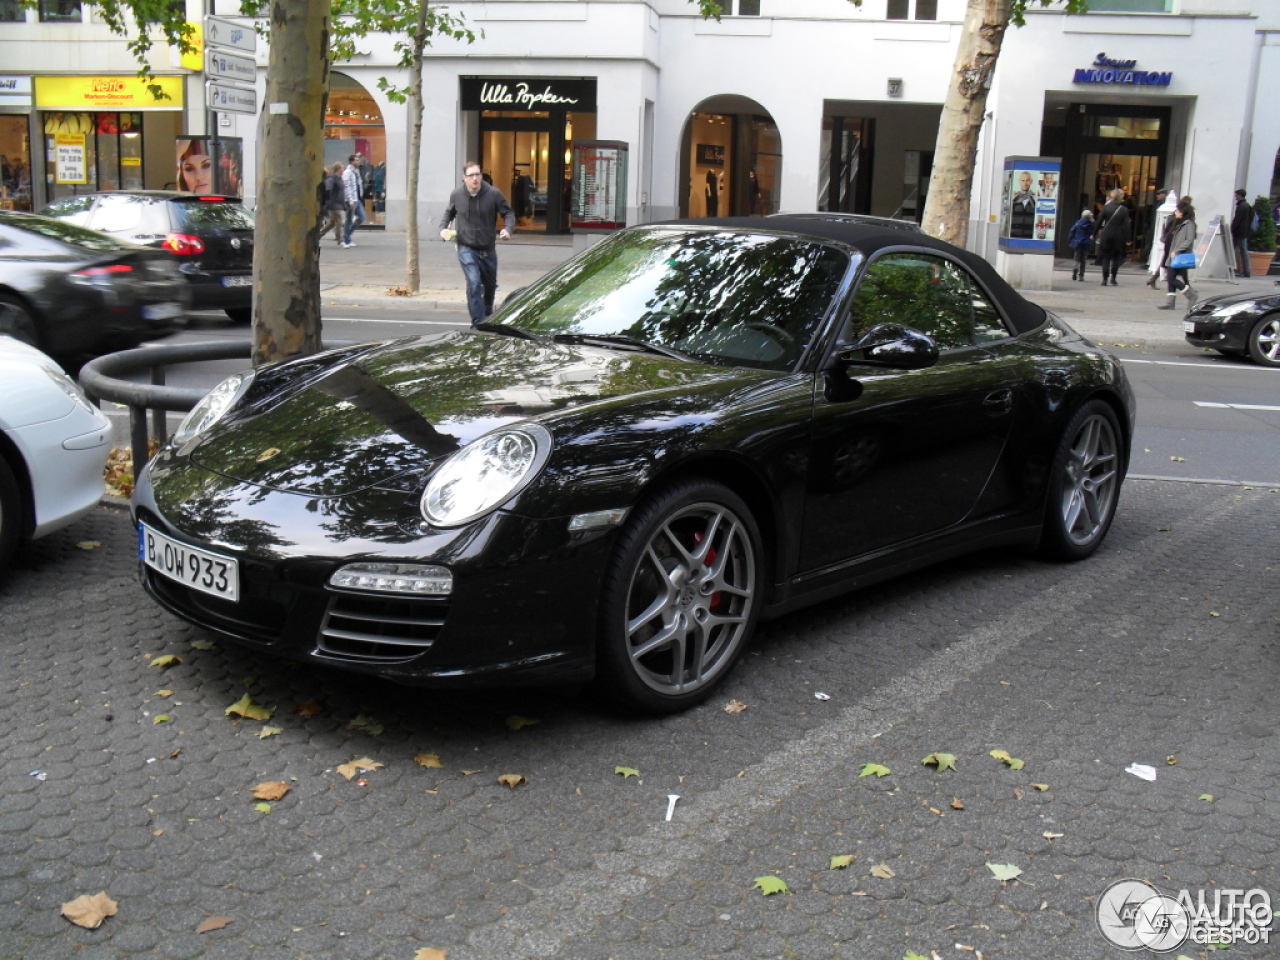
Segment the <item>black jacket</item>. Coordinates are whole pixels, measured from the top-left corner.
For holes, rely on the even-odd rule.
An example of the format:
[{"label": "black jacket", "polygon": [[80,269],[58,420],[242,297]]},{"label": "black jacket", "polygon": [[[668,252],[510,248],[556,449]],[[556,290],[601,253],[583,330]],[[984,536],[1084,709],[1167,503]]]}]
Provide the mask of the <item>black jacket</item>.
[{"label": "black jacket", "polygon": [[500,215],[504,218],[505,228],[510,232],[514,232],[516,224],[516,215],[501,191],[487,183],[482,182],[480,189],[473,197],[464,185],[453,191],[439,224],[439,230],[445,230],[452,221],[457,231],[456,241],[461,245],[476,249],[491,250],[496,246],[497,232],[495,225],[496,217]]}]

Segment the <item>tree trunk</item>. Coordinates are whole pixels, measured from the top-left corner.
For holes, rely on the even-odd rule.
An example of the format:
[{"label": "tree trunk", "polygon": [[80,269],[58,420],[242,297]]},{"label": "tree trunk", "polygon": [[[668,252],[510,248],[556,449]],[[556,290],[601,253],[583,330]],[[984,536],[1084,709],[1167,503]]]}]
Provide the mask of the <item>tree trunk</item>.
[{"label": "tree trunk", "polygon": [[263,116],[254,266],[253,362],[256,367],[264,362],[317,352],[321,346],[318,233],[323,190],[323,138],[327,82],[330,0],[271,0],[271,34]]},{"label": "tree trunk", "polygon": [[406,235],[407,253],[406,285],[411,293],[417,293],[420,288],[418,214],[418,194],[423,112],[422,89],[423,56],[427,40],[428,2],[420,0],[416,30],[412,38],[413,50],[408,100],[411,126],[408,150],[406,197]]},{"label": "tree trunk", "polygon": [[933,170],[923,218],[923,230],[929,234],[962,247],[966,242],[979,135],[984,119],[991,80],[1011,16],[1011,0],[968,0],[966,13],[952,81],[944,105],[936,144]]}]

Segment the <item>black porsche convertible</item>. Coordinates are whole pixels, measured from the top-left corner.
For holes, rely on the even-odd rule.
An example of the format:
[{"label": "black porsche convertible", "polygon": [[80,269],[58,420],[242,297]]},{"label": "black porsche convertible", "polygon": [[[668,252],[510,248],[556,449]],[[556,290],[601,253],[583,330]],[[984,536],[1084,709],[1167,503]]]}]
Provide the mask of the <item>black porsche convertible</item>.
[{"label": "black porsche convertible", "polygon": [[133,503],[144,587],[171,612],[238,641],[284,656],[425,685],[525,684],[593,680],[614,703],[649,713],[681,710],[707,697],[742,654],[758,621],[968,551],[996,546],[1035,547],[1062,561],[1088,557],[1108,534],[1127,467],[1134,419],[1133,395],[1118,361],[1009,287],[984,260],[922,234],[856,221],[776,217],[664,223],[626,230],[591,248],[514,297],[478,329],[351,346],[234,375],[209,393],[140,477]]}]

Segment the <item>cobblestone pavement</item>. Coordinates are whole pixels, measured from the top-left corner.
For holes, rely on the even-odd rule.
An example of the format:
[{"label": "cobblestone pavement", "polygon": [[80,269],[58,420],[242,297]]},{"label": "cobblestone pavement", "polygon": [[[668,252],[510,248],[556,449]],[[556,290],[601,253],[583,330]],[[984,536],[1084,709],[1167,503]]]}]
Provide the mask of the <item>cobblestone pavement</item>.
[{"label": "cobblestone pavement", "polygon": [[[446,949],[449,960],[548,958],[643,960],[898,958],[1089,958],[1136,956],[1108,948],[1093,924],[1093,901],[1113,879],[1143,877],[1167,890],[1260,887],[1280,898],[1280,753],[1277,749],[1280,490],[1143,481],[1128,483],[1110,539],[1090,562],[1063,566],[999,552],[953,562],[769,624],[724,690],[708,705],[665,721],[617,719],[568,691],[438,695],[283,663],[222,643],[160,611],[136,584],[134,539],[126,513],[109,507],[24,551],[0,589],[0,630],[8,657],[0,682],[0,958],[7,960],[154,958],[410,960],[421,947]],[[97,931],[75,928],[58,914],[61,903],[104,890],[120,907]],[[225,709],[246,694],[276,711],[267,723],[230,717]],[[266,780],[289,783],[289,794],[259,813],[251,789]],[[955,754],[957,769],[939,773],[920,762],[935,750]],[[336,767],[364,757],[383,765],[346,781]],[[776,873],[792,892],[765,897],[752,884]],[[1220,957],[1274,957],[1280,948],[1236,946]],[[1001,884],[986,864],[1015,864],[1023,875]],[[1133,761],[1157,767],[1155,783],[1123,771]],[[997,748],[1026,763],[1016,771],[988,754]],[[884,778],[857,776],[869,761],[891,768]],[[233,922],[206,934],[195,928],[215,915]],[[148,665],[163,653],[182,658],[170,670]],[[681,795],[672,822],[664,822],[669,793]],[[513,790],[497,782],[506,773],[527,779]],[[439,755],[440,769],[414,762],[423,753]],[[837,855],[854,855],[847,869],[828,869]],[[511,731],[512,715],[540,721]],[[1210,957],[1190,943],[1177,954]]]}]

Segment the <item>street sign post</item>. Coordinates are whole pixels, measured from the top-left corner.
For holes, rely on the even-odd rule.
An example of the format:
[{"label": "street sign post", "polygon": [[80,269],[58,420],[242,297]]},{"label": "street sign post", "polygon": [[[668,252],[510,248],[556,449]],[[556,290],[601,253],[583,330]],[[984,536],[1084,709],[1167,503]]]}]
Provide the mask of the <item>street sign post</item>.
[{"label": "street sign post", "polygon": [[240,24],[214,16],[204,16],[204,41],[207,46],[235,49],[252,53],[256,51],[256,33],[253,27]]},{"label": "street sign post", "polygon": [[224,80],[253,85],[256,80],[256,61],[252,58],[233,55],[220,50],[207,50],[205,54],[205,71],[208,78],[219,81]]},{"label": "street sign post", "polygon": [[209,80],[206,81],[207,105],[209,109],[219,112],[230,112],[246,114],[256,114],[258,110],[257,93],[255,89]]}]

